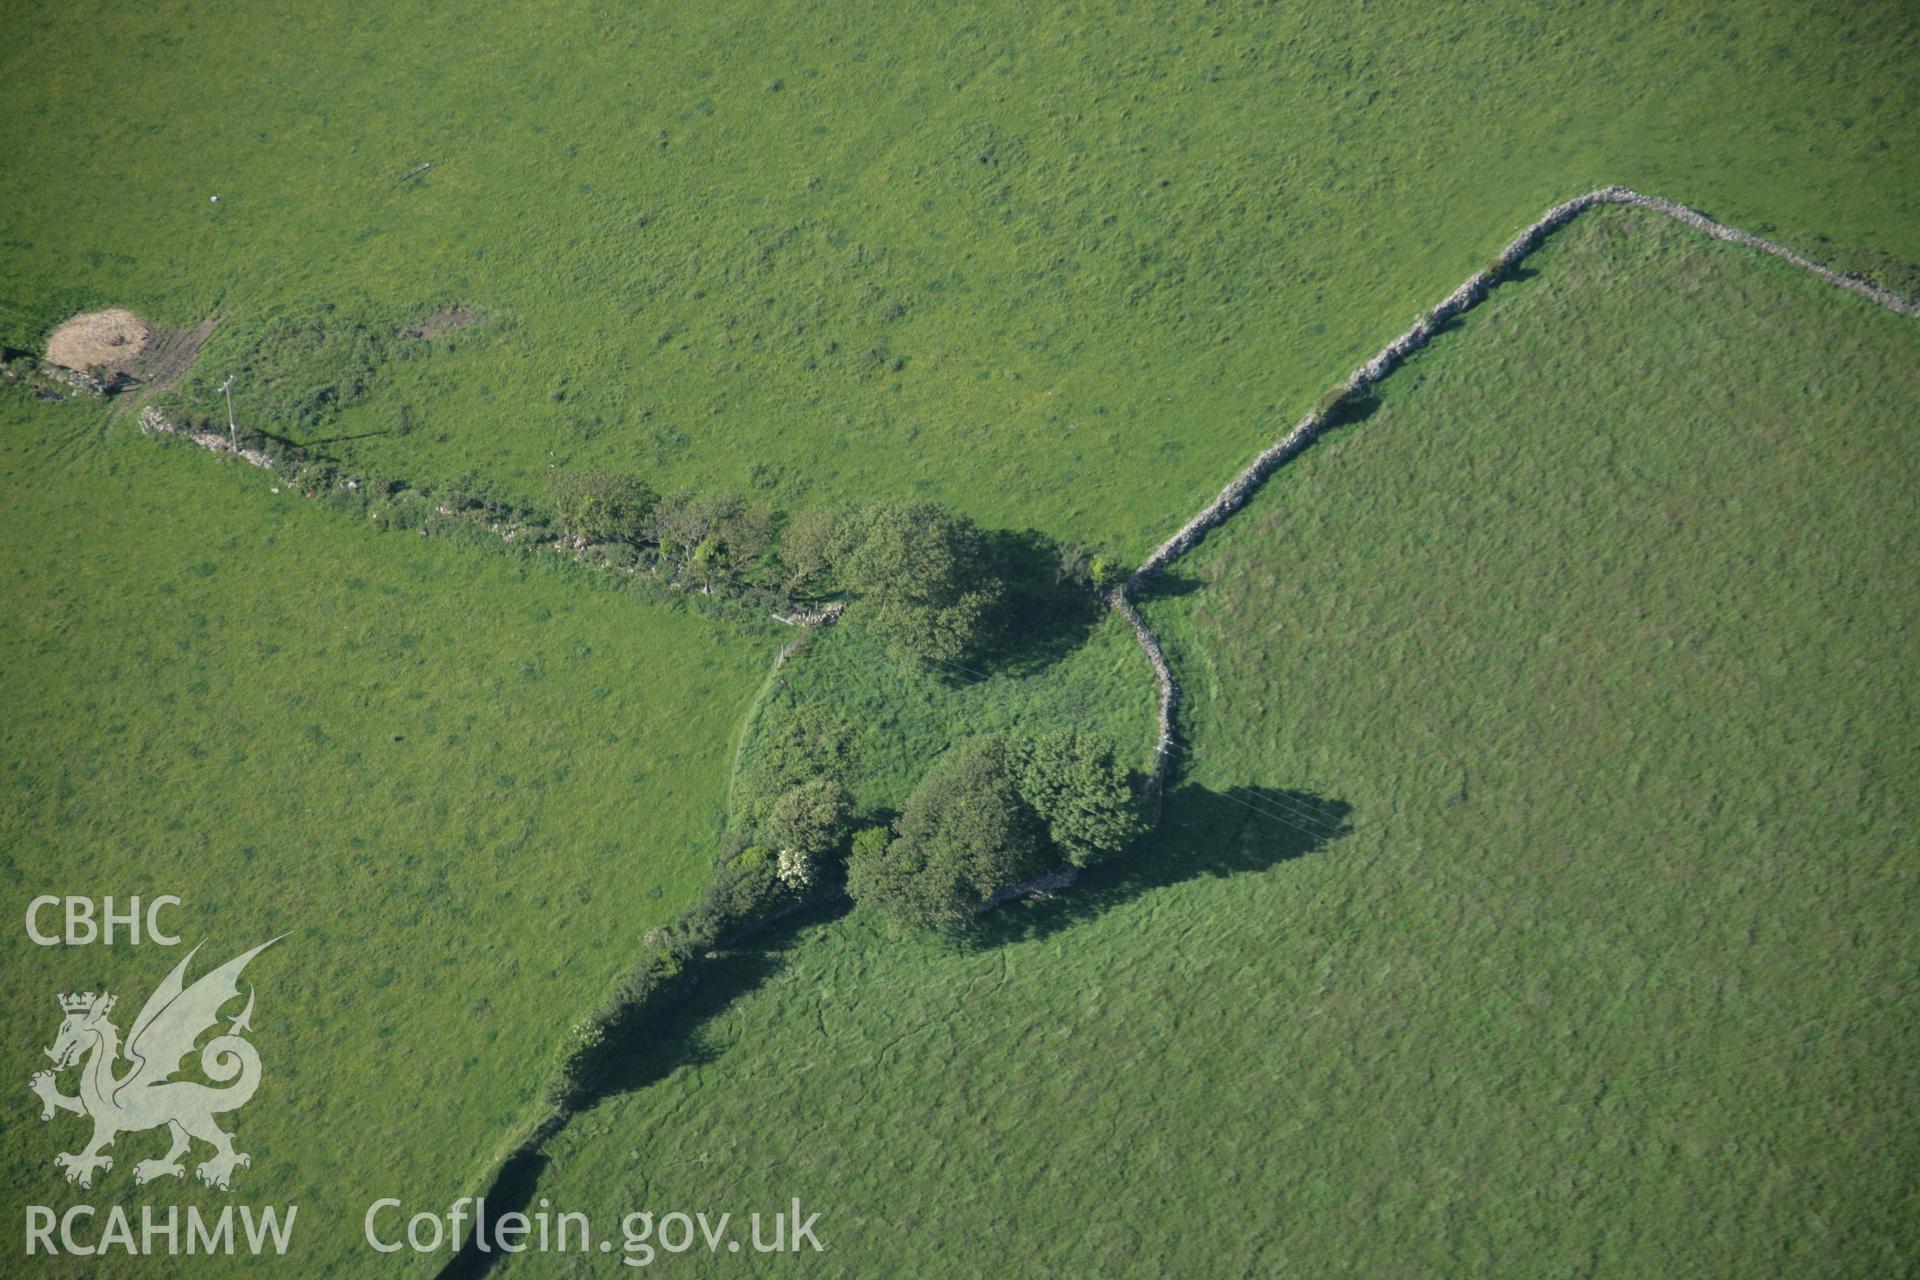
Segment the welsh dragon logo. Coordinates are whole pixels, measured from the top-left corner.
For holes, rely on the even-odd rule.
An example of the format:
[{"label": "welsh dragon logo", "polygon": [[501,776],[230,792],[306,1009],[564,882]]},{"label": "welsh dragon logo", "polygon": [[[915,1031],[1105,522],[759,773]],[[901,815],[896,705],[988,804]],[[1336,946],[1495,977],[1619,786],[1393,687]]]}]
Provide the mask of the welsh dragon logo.
[{"label": "welsh dragon logo", "polygon": [[[243,954],[187,985],[184,977],[197,946],[172,971],[147,1000],[133,1024],[123,1049],[129,1068],[115,1074],[122,1049],[118,1028],[109,1019],[117,999],[103,991],[60,996],[64,1018],[53,1046],[45,1051],[55,1065],[32,1076],[28,1086],[43,1102],[42,1121],[62,1110],[93,1119],[94,1135],[81,1154],[61,1153],[54,1160],[69,1181],[89,1189],[96,1170],[111,1170],[113,1159],[101,1153],[121,1133],[168,1127],[172,1145],[162,1158],[137,1161],[133,1176],[140,1185],[162,1176],[185,1177],[181,1159],[196,1138],[214,1147],[214,1155],[196,1167],[201,1182],[225,1191],[236,1167],[250,1165],[250,1156],[234,1149],[232,1137],[216,1124],[214,1116],[236,1111],[253,1097],[261,1078],[258,1052],[240,1033],[249,1031],[255,993],[248,986],[246,1007],[199,1051],[200,1071],[224,1088],[173,1078],[202,1035],[219,1024],[221,1007],[240,995],[239,976],[249,961],[280,939],[276,938]],[[77,1097],[60,1094],[55,1075],[83,1061]]]}]

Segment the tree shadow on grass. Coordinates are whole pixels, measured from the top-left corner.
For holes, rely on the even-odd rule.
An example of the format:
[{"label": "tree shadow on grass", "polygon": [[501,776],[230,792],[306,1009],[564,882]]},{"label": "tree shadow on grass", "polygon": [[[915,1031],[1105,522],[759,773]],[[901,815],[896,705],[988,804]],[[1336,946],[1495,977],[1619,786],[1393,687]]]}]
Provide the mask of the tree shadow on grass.
[{"label": "tree shadow on grass", "polygon": [[1014,901],[992,912],[969,937],[970,944],[984,948],[1044,937],[1084,922],[1149,892],[1199,878],[1222,878],[1265,871],[1281,863],[1316,852],[1349,832],[1350,805],[1303,791],[1254,786],[1215,791],[1188,782],[1167,795],[1160,827],[1121,857],[1082,872],[1075,883],[1052,897]]},{"label": "tree shadow on grass", "polygon": [[[1117,861],[1088,870],[1056,897],[1010,902],[986,914],[958,945],[979,950],[1049,936],[1153,890],[1201,877],[1223,878],[1261,871],[1316,851],[1347,832],[1350,805],[1302,791],[1243,786],[1220,792],[1185,783],[1166,796],[1160,827]],[[589,1094],[572,1107],[575,1115],[665,1080],[680,1069],[714,1062],[720,1053],[701,1032],[739,999],[749,996],[785,967],[787,957],[813,927],[840,919],[851,907],[844,897],[834,897],[771,923],[729,949],[710,954],[690,973],[677,1004],[615,1033],[607,1067]],[[484,1193],[487,1221],[495,1225],[506,1213],[526,1213],[550,1160],[545,1141],[518,1152],[502,1166]],[[473,1280],[486,1275],[501,1255],[497,1249],[480,1250],[473,1234],[440,1274],[440,1280]]]},{"label": "tree shadow on grass", "polygon": [[[587,1095],[574,1101],[568,1121],[604,1103],[655,1084],[684,1068],[715,1062],[720,1052],[701,1037],[704,1027],[738,1000],[748,996],[785,967],[787,953],[799,944],[808,929],[845,915],[850,903],[842,896],[795,913],[754,932],[750,941],[703,959],[687,977],[681,998],[660,1016],[641,1018],[613,1033],[608,1065]],[[525,1213],[537,1193],[541,1177],[550,1162],[546,1140],[521,1150],[503,1164],[483,1194],[489,1228],[507,1213]],[[480,1250],[475,1232],[439,1275],[439,1280],[474,1280],[487,1274],[501,1255],[497,1249]]]},{"label": "tree shadow on grass", "polygon": [[439,1273],[439,1280],[474,1280],[487,1274],[501,1254],[493,1245],[498,1241],[490,1231],[506,1213],[523,1213],[532,1202],[540,1178],[551,1161],[542,1146],[522,1150],[506,1161],[484,1193],[486,1222],[482,1228],[489,1231],[489,1248],[482,1249],[478,1243],[478,1232],[469,1235],[458,1252]]},{"label": "tree shadow on grass", "polygon": [[994,572],[1005,588],[1006,598],[1000,611],[1005,623],[1001,633],[973,664],[1002,675],[1026,676],[1045,669],[1083,647],[1105,612],[1105,602],[1083,578],[1061,572],[1066,555],[1057,541],[1038,531],[993,530],[987,534]]}]

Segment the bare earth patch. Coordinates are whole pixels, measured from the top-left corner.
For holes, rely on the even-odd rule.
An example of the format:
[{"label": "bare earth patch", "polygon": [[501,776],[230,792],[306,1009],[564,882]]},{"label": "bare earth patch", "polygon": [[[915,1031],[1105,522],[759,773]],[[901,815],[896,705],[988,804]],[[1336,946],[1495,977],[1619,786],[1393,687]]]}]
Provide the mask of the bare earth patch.
[{"label": "bare earth patch", "polygon": [[109,309],[76,315],[57,328],[49,339],[46,355],[48,363],[83,372],[99,367],[130,376],[135,375],[138,360],[153,338],[153,331],[141,317],[125,309]]},{"label": "bare earth patch", "polygon": [[145,394],[149,396],[169,388],[187,372],[202,346],[217,325],[218,316],[210,316],[190,328],[161,330],[156,333],[140,366],[134,373],[146,385]]},{"label": "bare earth patch", "polygon": [[447,332],[477,322],[481,317],[479,313],[463,305],[456,304],[438,309],[407,330],[408,336],[418,339],[431,340]]}]

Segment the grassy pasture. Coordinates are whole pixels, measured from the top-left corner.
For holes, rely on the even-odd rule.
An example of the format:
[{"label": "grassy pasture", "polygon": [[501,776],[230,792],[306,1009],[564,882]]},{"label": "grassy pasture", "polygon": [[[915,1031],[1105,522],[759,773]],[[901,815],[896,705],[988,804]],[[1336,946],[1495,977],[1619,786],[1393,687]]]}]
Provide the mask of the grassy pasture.
[{"label": "grassy pasture", "polygon": [[[1372,415],[1320,442],[1189,559],[1149,610],[1187,683],[1190,757],[1158,848],[1089,878],[1067,901],[1000,912],[989,944],[964,953],[889,939],[864,917],[807,924],[710,985],[698,1030],[634,1068],[635,1090],[583,1115],[553,1143],[540,1193],[562,1208],[745,1211],[803,1197],[827,1248],[810,1275],[1574,1275],[1889,1276],[1912,1270],[1920,1247],[1903,1189],[1916,1152],[1912,843],[1915,457],[1909,436],[1920,399],[1920,328],[1776,264],[1624,209],[1590,215],[1386,385]],[[552,1257],[509,1262],[504,1274],[587,1274]],[[739,1256],[725,1270],[771,1275],[794,1265]]]},{"label": "grassy pasture", "polygon": [[[192,448],[102,432],[97,404],[41,405],[11,391],[0,401],[0,577],[0,879],[7,887],[5,1058],[19,1070],[0,1155],[10,1221],[25,1204],[298,1204],[298,1274],[363,1275],[373,1256],[359,1243],[360,1214],[378,1194],[449,1204],[533,1108],[555,1041],[631,959],[645,930],[673,918],[707,879],[724,813],[724,778],[738,721],[777,641],[634,599],[594,577],[412,534],[377,534]],[[110,988],[122,996],[121,1031],[181,953],[151,946],[40,950],[19,925],[28,899],[41,892],[183,898],[172,920],[187,943],[205,941],[196,974],[282,931],[291,935],[251,966],[264,1085],[236,1119],[240,1148],[255,1155],[230,1192],[132,1186],[132,1163],[161,1151],[164,1134],[125,1135],[112,1150],[116,1164],[89,1193],[65,1184],[51,1162],[88,1132],[75,1116],[42,1126],[24,1083],[57,1027],[56,991]],[[123,1273],[172,1274],[165,1259],[140,1259]],[[198,1257],[175,1264],[182,1275],[220,1271]]]},{"label": "grassy pasture", "polygon": [[[1325,388],[1551,201],[1604,182],[1636,184],[1912,288],[1920,213],[1912,195],[1920,138],[1913,6],[1899,3],[1569,4],[1140,4],[1113,15],[1075,5],[544,4],[492,9],[487,20],[419,0],[370,7],[329,0],[282,12],[182,0],[133,7],[78,0],[13,20],[0,55],[0,147],[9,159],[0,223],[0,343],[18,345],[80,302],[117,302],[174,325],[224,311],[203,368],[231,372],[269,319],[376,316],[458,300],[487,317],[446,360],[394,363],[324,431],[338,456],[375,473],[439,482],[471,469],[527,499],[550,464],[634,466],[671,485],[765,490],[786,504],[914,494],[944,499],[989,526],[1032,527],[1137,553]],[[258,418],[279,399],[243,382],[242,408]]]},{"label": "grassy pasture", "polygon": [[768,740],[780,735],[799,715],[818,716],[839,748],[845,781],[862,811],[896,811],[936,758],[954,743],[973,736],[1014,731],[1036,733],[1069,725],[1092,728],[1110,737],[1135,767],[1148,768],[1156,735],[1153,673],[1131,632],[1119,618],[1101,612],[1067,652],[1041,657],[1024,666],[988,662],[986,670],[967,666],[911,667],[887,651],[885,644],[851,624],[814,633],[777,674],[746,726],[739,771],[750,779]]}]

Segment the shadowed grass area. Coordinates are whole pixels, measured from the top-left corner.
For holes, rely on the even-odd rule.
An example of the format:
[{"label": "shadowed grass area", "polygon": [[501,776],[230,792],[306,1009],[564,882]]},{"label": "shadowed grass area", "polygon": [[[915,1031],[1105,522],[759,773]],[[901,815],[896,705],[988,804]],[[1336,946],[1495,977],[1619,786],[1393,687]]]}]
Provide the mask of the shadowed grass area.
[{"label": "shadowed grass area", "polygon": [[896,812],[932,762],[953,744],[970,737],[1010,732],[1037,734],[1068,725],[1098,730],[1119,745],[1122,760],[1145,770],[1155,737],[1153,672],[1124,622],[1090,601],[1085,628],[1074,633],[1083,642],[1066,653],[1025,666],[987,658],[984,667],[947,664],[920,666],[903,661],[855,621],[813,633],[777,674],[747,726],[733,797],[736,807],[753,799],[770,744],[791,733],[811,731],[829,745],[830,756],[862,811]]},{"label": "shadowed grass area", "polygon": [[[365,1275],[360,1215],[382,1193],[448,1205],[535,1107],[554,1043],[632,959],[646,930],[670,920],[707,880],[723,819],[725,771],[738,719],[776,641],[630,598],[596,577],[411,534],[380,535],[191,448],[102,435],[98,404],[39,405],[12,391],[0,400],[0,581],[0,875],[13,925],[0,941],[13,981],[3,999],[6,1059],[20,1070],[0,1160],[12,1220],[25,1204],[135,1204],[159,1204],[300,1206],[288,1265],[307,1275]],[[52,1157],[85,1144],[87,1123],[67,1114],[43,1126],[24,1082],[56,1035],[58,991],[111,989],[123,1036],[149,993],[195,942],[195,976],[281,932],[289,936],[248,968],[263,1077],[258,1095],[229,1121],[253,1162],[224,1194],[188,1181],[133,1190],[133,1164],[165,1150],[165,1132],[124,1134],[91,1191],[65,1184]],[[183,899],[165,919],[186,945],[34,948],[20,924],[29,898],[42,894]],[[96,1273],[215,1274],[245,1266],[224,1259],[107,1258]]]},{"label": "shadowed grass area", "polygon": [[[1908,1033],[1915,1010],[1910,780],[1916,773],[1911,422],[1920,403],[1920,327],[1752,256],[1625,210],[1594,215],[1384,386],[1372,415],[1323,439],[1179,567],[1190,589],[1147,603],[1186,683],[1189,754],[1159,841],[1139,855],[1154,881],[1053,928],[1032,927],[1073,902],[1012,907],[987,946],[962,952],[892,939],[858,913],[757,958],[748,994],[719,1008],[632,1093],[582,1117],[552,1145],[540,1195],[611,1219],[633,1207],[768,1210],[797,1194],[821,1216],[821,1274],[1892,1275],[1910,1269],[1920,1244],[1898,1190],[1916,1149]],[[567,1258],[510,1261],[504,1274],[568,1274]],[[792,1265],[742,1256],[746,1275]]]},{"label": "shadowed grass area", "polygon": [[[91,300],[129,306],[169,325],[227,312],[202,357],[203,391],[242,368],[270,321],[366,323],[393,340],[386,362],[307,431],[360,470],[433,484],[473,469],[524,501],[538,496],[549,465],[636,467],[660,483],[764,491],[785,506],[909,496],[938,497],[990,527],[1036,527],[1134,559],[1305,407],[1550,203],[1609,181],[1688,201],[1743,226],[1913,288],[1920,213],[1910,195],[1920,138],[1913,7],[1899,3],[1564,4],[1200,6],[1158,1],[1108,15],[1069,5],[538,4],[495,8],[485,22],[422,0],[370,7],[329,0],[266,16],[232,4],[114,5],[82,0],[13,23],[0,58],[0,139],[10,178],[0,217],[0,345],[21,346],[65,309]],[[245,415],[312,409],[351,345],[321,344],[313,377],[236,385]],[[430,339],[399,338],[454,302],[481,321]]]}]

